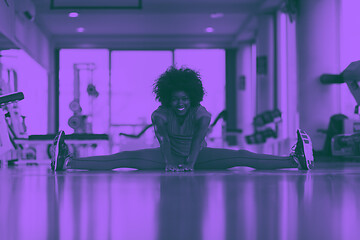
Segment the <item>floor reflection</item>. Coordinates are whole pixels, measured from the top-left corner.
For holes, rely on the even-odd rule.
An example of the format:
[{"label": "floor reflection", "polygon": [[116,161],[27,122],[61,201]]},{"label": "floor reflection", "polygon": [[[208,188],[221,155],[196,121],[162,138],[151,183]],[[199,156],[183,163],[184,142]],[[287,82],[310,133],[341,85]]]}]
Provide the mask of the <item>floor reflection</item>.
[{"label": "floor reflection", "polygon": [[143,172],[139,171],[127,172],[66,172],[55,175],[47,169],[33,167],[0,169],[0,239],[64,239],[68,240],[91,239],[210,239],[274,239],[278,240],[285,239],[360,239],[360,164],[350,167],[320,169],[309,172],[287,171],[232,171],[181,173]]},{"label": "floor reflection", "polygon": [[202,239],[202,226],[201,226],[204,209],[205,191],[205,177],[201,176],[196,177],[193,173],[185,173],[179,174],[170,173],[160,177],[160,193],[159,216],[159,240],[180,239]]}]

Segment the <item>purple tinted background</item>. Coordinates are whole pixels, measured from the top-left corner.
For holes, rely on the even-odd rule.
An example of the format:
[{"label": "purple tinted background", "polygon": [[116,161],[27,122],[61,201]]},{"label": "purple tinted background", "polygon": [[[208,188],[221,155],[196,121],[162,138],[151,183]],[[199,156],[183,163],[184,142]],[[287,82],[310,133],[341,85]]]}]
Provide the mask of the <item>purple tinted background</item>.
[{"label": "purple tinted background", "polygon": [[[190,228],[194,226],[208,238],[221,239],[229,232],[234,236],[246,236],[239,239],[274,236],[278,239],[296,239],[297,234],[308,240],[310,236],[320,239],[355,239],[359,234],[359,206],[358,201],[359,197],[357,172],[344,173],[331,169],[326,173],[283,175],[271,174],[272,179],[264,175],[261,182],[254,178],[256,172],[239,179],[229,178],[227,182],[222,181],[220,173],[202,186],[200,181],[190,181],[183,196],[195,196],[197,201],[190,198],[174,198],[180,192],[175,183],[168,186],[156,176],[139,183],[139,176],[133,179],[120,174],[115,176],[90,174],[83,177],[75,174],[66,179],[61,175],[49,178],[47,169],[41,175],[37,173],[25,174],[20,170],[21,178],[10,173],[11,181],[1,181],[1,196],[0,201],[2,234],[10,233],[21,239],[27,236],[37,236],[39,240],[47,235],[60,232],[65,239],[69,239],[69,235],[78,236],[112,236],[119,237],[128,236],[156,238],[159,227],[156,224],[166,226],[170,213],[186,214],[187,210],[197,216],[187,223]],[[277,27],[279,31],[277,46],[279,61],[273,64],[278,68],[278,96],[281,109],[284,113],[281,134],[282,138],[291,137],[294,133],[293,129],[299,126],[299,112],[311,124],[311,136],[316,135],[316,128],[326,128],[328,118],[313,107],[318,103],[325,112],[331,110],[334,102],[341,107],[335,110],[353,117],[353,110],[355,103],[346,86],[334,86],[336,94],[329,93],[327,87],[319,86],[317,77],[324,72],[319,63],[324,63],[329,73],[339,73],[351,62],[359,59],[359,27],[358,1],[348,1],[329,1],[301,1],[302,7],[300,17],[304,16],[303,27],[296,37],[289,21],[280,16]],[[24,70],[29,71],[26,77],[19,77],[19,85],[24,84],[20,90],[24,91],[28,102],[24,107],[29,120],[28,125],[33,133],[43,133],[47,120],[46,81],[35,79],[28,85],[24,85],[30,76],[42,79],[43,70],[35,70],[37,65],[16,60],[19,65],[15,68],[19,73]],[[249,119],[253,118],[256,99],[261,100],[262,96],[245,95],[244,100],[251,98],[251,101],[239,101],[238,111],[251,105],[240,117],[249,114]],[[251,73],[255,67],[252,56],[244,55],[243,62],[239,62],[238,71],[243,65]],[[91,59],[89,55],[80,61],[97,61],[101,64],[107,62],[106,50],[98,50],[104,52]],[[109,72],[97,76],[100,82],[98,88],[109,86]],[[299,38],[299,52],[306,52],[304,61],[299,64],[293,59],[297,57],[296,50],[296,42]],[[299,86],[305,86],[301,93],[304,98],[312,98],[307,105],[297,99]],[[320,230],[322,238],[317,235],[304,236],[306,231],[310,232]],[[274,36],[269,36],[258,43],[258,48]],[[337,65],[328,64],[329,55],[335,59]],[[299,80],[296,76],[298,72],[309,74]],[[241,127],[251,131],[251,121]],[[105,125],[97,125],[94,131],[108,127]],[[325,101],[320,94],[327,95],[332,101]],[[67,117],[59,122],[66,128]],[[93,121],[107,122],[104,116]],[[192,208],[196,202],[205,208]],[[134,231],[139,224],[143,226],[142,231]],[[253,76],[249,76],[252,84],[257,79]],[[315,122],[315,116],[321,118],[321,123]],[[173,208],[175,202],[184,208]],[[46,99],[31,98],[32,94]],[[328,34],[328,30],[334,30],[334,35]],[[42,87],[46,88],[39,93],[36,91]],[[311,29],[311,35],[303,29]],[[106,106],[106,100],[102,100],[102,106]],[[68,108],[68,102],[64,101],[64,106]],[[254,89],[247,85],[252,94]],[[328,12],[327,5],[333,7]],[[336,49],[332,53],[334,41]],[[170,176],[170,181],[178,178]],[[338,8],[340,15],[335,16]],[[210,64],[206,58],[204,64]],[[274,146],[274,141],[267,144]],[[4,57],[0,61],[8,61]],[[247,66],[244,62],[252,62]],[[215,93],[212,98],[218,98]],[[198,186],[195,192],[193,186]],[[75,50],[69,52],[74,55]],[[15,226],[11,231],[7,230]]]},{"label": "purple tinted background", "polygon": [[[84,115],[92,115],[92,133],[104,133],[109,134],[113,141],[110,151],[115,152],[126,150],[132,150],[158,146],[153,129],[149,129],[140,139],[131,139],[119,136],[120,132],[136,134],[142,130],[146,125],[151,123],[150,114],[159,106],[152,91],[154,80],[162,74],[167,68],[173,64],[173,59],[177,67],[186,66],[198,70],[201,74],[204,87],[207,92],[202,103],[215,118],[219,113],[225,109],[225,51],[220,49],[207,49],[200,50],[196,49],[188,50],[184,49],[172,51],[109,51],[105,49],[62,49],[60,53],[60,128],[69,134],[74,132],[68,125],[68,120],[73,114],[69,107],[70,102],[74,99],[74,74],[73,65],[80,63],[94,63],[96,67],[93,77],[93,82],[100,94],[98,98],[89,97],[86,91],[87,84],[91,81],[89,72],[80,71],[80,104]],[[221,120],[209,135],[209,146],[222,146]],[[111,53],[111,67],[108,60]],[[109,79],[109,68],[111,77]]]},{"label": "purple tinted background", "polygon": [[[275,21],[276,29],[276,46],[277,62],[268,61],[277,69],[277,89],[268,89],[273,93],[277,92],[278,106],[283,111],[283,120],[280,130],[280,136],[284,141],[293,142],[295,129],[299,127],[306,127],[314,139],[315,147],[318,151],[321,147],[325,137],[315,131],[320,128],[326,128],[328,123],[328,115],[335,113],[343,113],[354,119],[353,110],[355,102],[345,85],[328,87],[320,86],[316,78],[322,73],[339,73],[351,62],[357,60],[359,56],[358,43],[360,39],[360,35],[356,27],[360,20],[356,11],[358,2],[354,1],[341,1],[336,3],[332,1],[323,8],[319,7],[324,3],[314,6],[309,2],[304,2],[299,6],[303,13],[299,15],[295,22],[290,22],[288,17],[278,11]],[[46,71],[37,67],[36,62],[29,63],[19,58],[17,60],[8,58],[1,58],[2,63],[7,64],[11,62],[15,63],[15,69],[19,74],[19,90],[26,92],[26,99],[19,104],[22,108],[23,114],[27,116],[28,134],[41,134],[47,131],[47,115],[53,115],[53,107],[49,113],[47,108],[47,90]],[[274,100],[265,98],[260,94],[267,91],[259,91],[256,97],[247,95],[243,98],[233,99],[238,102],[238,111],[247,108],[247,110],[238,115],[239,127],[247,131],[253,131],[249,119],[253,118],[255,106],[247,106],[259,102],[266,103]],[[272,34],[262,35],[264,25],[259,24],[259,33],[255,38],[259,56],[264,52],[271,53],[271,49],[259,50],[266,48],[267,41],[273,38]],[[109,124],[105,125],[99,123],[110,122],[110,115],[107,120],[101,111],[108,111],[97,105],[99,118],[94,118],[94,132],[109,132]],[[98,87],[107,92],[110,84],[109,73],[105,71],[97,77]],[[71,114],[64,112],[60,108],[60,128],[69,133],[73,132],[66,123]],[[242,75],[239,70],[246,65],[246,69],[255,69],[252,57],[238,63],[237,72],[237,77]],[[60,91],[61,104],[68,105],[69,101],[65,96],[71,89],[71,84]],[[211,66],[212,58],[198,59],[192,56],[191,60],[197,64]],[[247,78],[246,92],[255,90],[249,86],[260,85],[253,76]],[[109,101],[103,100],[108,97],[106,93],[100,95],[96,102],[101,106],[112,106]],[[210,109],[223,104],[211,102],[206,106],[215,116],[217,112]],[[99,56],[99,64],[106,64],[108,60]],[[304,52],[301,62],[297,62],[297,58]],[[205,76],[207,71],[199,69]],[[244,122],[239,118],[249,118]],[[322,113],[317,116],[311,112]],[[83,60],[91,60],[91,56]],[[284,144],[286,150],[289,144]],[[296,78],[300,73],[301,79]],[[204,50],[190,50],[195,52]],[[317,92],[320,99],[316,99]],[[132,129],[135,133],[139,129]],[[248,65],[244,62],[253,62]],[[243,101],[250,98],[252,101]],[[309,103],[304,101],[310,98]],[[71,73],[67,78],[72,78]],[[259,36],[265,36],[262,40]],[[5,55],[8,51],[2,51]],[[26,72],[25,76],[20,72]],[[267,79],[271,82],[275,79]],[[216,96],[212,92],[210,96]],[[258,151],[267,152],[263,149]],[[245,43],[248,47],[251,44]],[[236,47],[241,50],[241,46]],[[180,50],[175,50],[180,54]],[[329,114],[325,115],[326,110]],[[217,98],[208,98],[212,100]]]},{"label": "purple tinted background", "polygon": [[[109,111],[110,107],[109,100],[109,51],[106,49],[64,49],[60,51],[59,91],[59,128],[70,134],[74,132],[72,128],[69,127],[68,120],[73,114],[68,105],[74,100],[74,64],[85,63],[92,63],[95,65],[95,69],[93,73],[93,83],[100,94],[97,98],[89,97],[86,90],[91,78],[89,71],[80,71],[80,105],[82,108],[82,114],[87,115],[92,114],[92,127],[93,133],[105,133],[109,131]],[[93,98],[93,109],[91,109],[91,104],[90,102]]]}]

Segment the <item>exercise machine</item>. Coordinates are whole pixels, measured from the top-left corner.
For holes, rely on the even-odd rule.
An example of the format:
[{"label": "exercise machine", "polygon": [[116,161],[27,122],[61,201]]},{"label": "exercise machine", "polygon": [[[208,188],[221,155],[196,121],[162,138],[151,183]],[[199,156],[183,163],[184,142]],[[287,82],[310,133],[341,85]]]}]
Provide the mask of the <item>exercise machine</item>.
[{"label": "exercise machine", "polygon": [[[27,138],[27,128],[25,122],[25,116],[21,115],[20,107],[17,102],[24,99],[24,94],[18,91],[18,75],[14,68],[5,68],[0,61],[0,95],[1,101],[0,105],[1,111],[0,115],[2,142],[1,159],[5,162],[13,162],[24,159],[34,159],[36,154],[36,150],[28,146],[16,143],[14,139],[21,138]],[[11,148],[8,143],[11,142]]]},{"label": "exercise machine", "polygon": [[[17,75],[15,70],[11,69],[6,69],[2,72],[2,66],[0,61],[0,71],[5,78],[0,77],[0,160],[4,163],[8,163],[34,165],[41,163],[47,164],[50,160],[53,141],[55,134],[35,135],[28,136],[25,121],[25,117],[20,114],[20,109],[17,102],[25,98],[23,92],[17,92]],[[109,138],[107,134],[75,133],[66,135],[65,140],[74,157],[82,157],[94,155],[101,155],[109,153]],[[89,77],[89,81],[87,85],[86,92],[92,98],[96,98],[99,94],[91,81],[92,75],[90,70]],[[87,66],[93,71],[94,66]],[[75,74],[80,76],[80,70]],[[75,99],[80,103],[80,97]],[[82,113],[79,111],[75,110],[76,113]],[[87,131],[92,129],[87,127]],[[80,86],[79,81],[77,86]]]},{"label": "exercise machine", "polygon": [[[332,133],[327,130],[327,138],[331,138],[331,154],[335,156],[360,156],[360,152],[359,148],[360,144],[360,117],[359,113],[360,99],[360,88],[358,83],[360,80],[360,61],[355,61],[350,64],[343,72],[337,75],[333,74],[323,74],[320,78],[320,82],[325,85],[330,84],[342,84],[346,83],[356,102],[356,105],[354,111],[356,118],[354,119],[342,116],[342,132],[339,134],[333,134],[333,136],[328,136]],[[330,144],[326,142],[325,143],[325,147],[329,147],[326,144]]]},{"label": "exercise machine", "polygon": [[6,118],[11,118],[9,110],[11,109],[10,105],[15,104],[19,101],[24,99],[24,96],[22,92],[16,92],[12,93],[0,95],[0,160],[2,165],[6,165],[10,162],[18,161],[19,155],[19,150],[24,148],[20,145],[18,145],[14,142],[15,134],[13,127],[15,123],[13,121],[12,123]]},{"label": "exercise machine", "polygon": [[[68,124],[69,126],[74,129],[74,133],[78,134],[81,133],[92,133],[92,126],[94,99],[98,97],[100,93],[96,89],[96,87],[93,82],[93,78],[96,67],[95,63],[77,63],[73,65],[74,71],[74,100],[70,103],[69,107],[73,112],[73,116],[69,117]],[[86,90],[88,97],[87,99],[89,108],[84,115],[81,105],[81,82],[87,81],[87,86]],[[81,79],[81,73],[87,77],[87,79]],[[85,97],[82,97],[82,101],[86,99]]]}]

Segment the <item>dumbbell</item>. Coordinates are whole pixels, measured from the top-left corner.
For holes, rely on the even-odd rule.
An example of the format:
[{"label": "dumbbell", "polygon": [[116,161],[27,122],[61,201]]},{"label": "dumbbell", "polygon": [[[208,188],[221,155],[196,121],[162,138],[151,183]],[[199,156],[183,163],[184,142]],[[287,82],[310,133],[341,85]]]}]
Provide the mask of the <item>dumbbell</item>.
[{"label": "dumbbell", "polygon": [[255,116],[254,121],[254,126],[256,127],[260,127],[272,122],[274,122],[275,119],[281,118],[281,114],[280,110],[276,109],[271,111],[266,111],[262,113]]},{"label": "dumbbell", "polygon": [[276,138],[277,136],[277,134],[273,129],[269,128],[264,129],[266,130],[255,132],[254,134],[246,136],[245,137],[247,144],[258,144],[265,143],[268,137],[269,138]]}]

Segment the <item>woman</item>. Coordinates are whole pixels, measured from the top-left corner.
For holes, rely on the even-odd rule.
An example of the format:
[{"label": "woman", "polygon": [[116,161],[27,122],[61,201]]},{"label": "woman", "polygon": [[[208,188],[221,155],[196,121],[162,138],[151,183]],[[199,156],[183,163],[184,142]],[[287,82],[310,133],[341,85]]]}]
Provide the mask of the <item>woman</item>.
[{"label": "woman", "polygon": [[160,144],[160,148],[147,149],[132,151],[125,151],[110,155],[73,159],[71,158],[64,142],[65,133],[61,130],[54,140],[55,152],[52,163],[52,169],[56,171],[71,169],[105,170],[123,167],[141,169],[164,169],[168,171],[190,171],[194,169],[225,169],[237,166],[246,166],[258,169],[297,168],[307,170],[313,168],[314,162],[312,146],[310,138],[304,131],[297,130],[298,140],[292,153],[288,157],[284,157],[254,153],[244,150],[232,150],[206,147],[205,137],[211,120],[211,114],[200,104],[203,99],[204,91],[199,73],[187,68],[179,68],[171,67],[155,81],[153,92],[161,105],[158,109],[153,112],[151,117],[156,136]]}]

